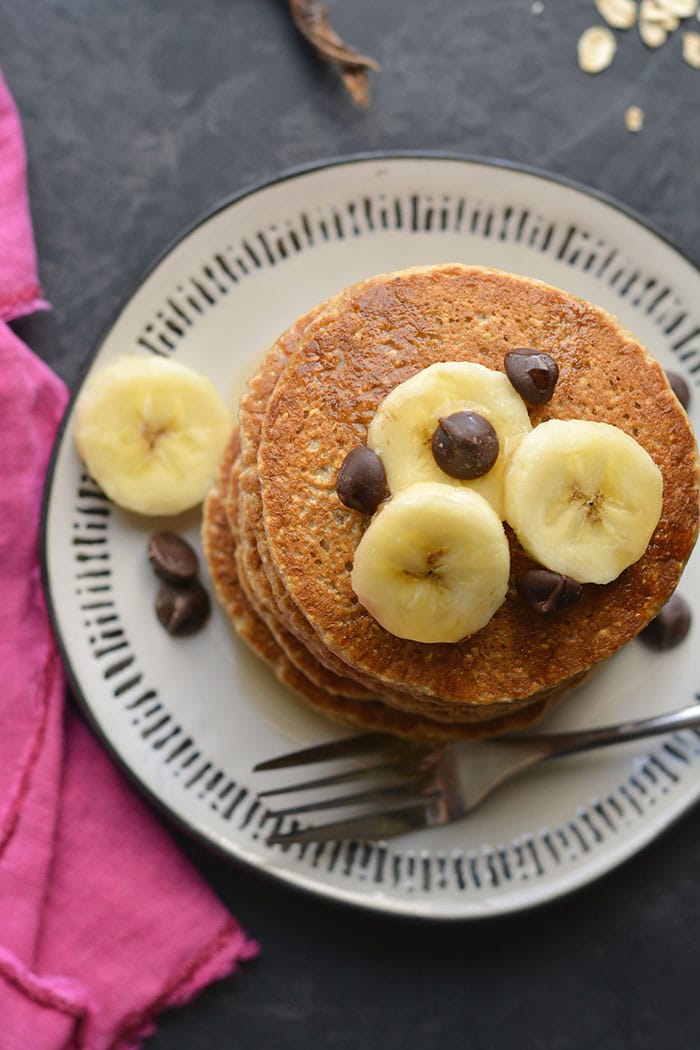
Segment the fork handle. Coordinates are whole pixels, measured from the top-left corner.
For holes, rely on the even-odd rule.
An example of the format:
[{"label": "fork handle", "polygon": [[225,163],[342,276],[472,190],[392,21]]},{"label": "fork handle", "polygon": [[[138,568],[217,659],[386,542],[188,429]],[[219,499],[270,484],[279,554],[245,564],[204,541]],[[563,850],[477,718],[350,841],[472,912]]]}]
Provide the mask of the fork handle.
[{"label": "fork handle", "polygon": [[[543,745],[544,757],[552,757],[619,743],[656,735],[700,726],[700,702],[669,713],[645,719],[637,720],[586,730],[555,734],[544,734],[536,736],[537,741]],[[511,739],[529,739],[525,736]]]}]

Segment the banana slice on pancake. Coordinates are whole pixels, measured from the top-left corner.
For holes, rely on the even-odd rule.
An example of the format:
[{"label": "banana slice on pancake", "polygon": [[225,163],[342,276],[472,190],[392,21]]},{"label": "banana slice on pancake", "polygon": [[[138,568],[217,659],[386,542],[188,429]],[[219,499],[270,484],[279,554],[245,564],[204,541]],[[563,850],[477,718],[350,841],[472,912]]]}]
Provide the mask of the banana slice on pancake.
[{"label": "banana slice on pancake", "polygon": [[510,559],[508,542],[500,519],[489,503],[475,491],[433,482],[418,482],[398,493],[375,515],[356,549],[351,582],[359,601],[386,630],[398,637],[426,643],[457,642],[485,626],[505,599],[508,585]]},{"label": "banana slice on pancake", "polygon": [[[394,494],[417,482],[436,482],[453,487],[473,489],[485,498],[502,517],[503,505],[503,474],[505,461],[512,443],[532,429],[526,405],[504,374],[472,362],[445,362],[431,365],[395,388],[382,402],[369,428],[367,444],[382,460],[390,490]],[[462,411],[473,412],[485,418],[495,429],[499,445],[499,453],[494,465],[487,473],[474,479],[464,480],[448,475],[437,465],[431,446],[432,438],[440,420]]]},{"label": "banana slice on pancake", "polygon": [[608,584],[643,555],[661,516],[663,489],[662,473],[644,448],[636,440],[617,427],[602,422],[552,419],[538,425],[522,440],[510,458],[505,471],[505,516],[525,550],[542,565],[582,583]]}]

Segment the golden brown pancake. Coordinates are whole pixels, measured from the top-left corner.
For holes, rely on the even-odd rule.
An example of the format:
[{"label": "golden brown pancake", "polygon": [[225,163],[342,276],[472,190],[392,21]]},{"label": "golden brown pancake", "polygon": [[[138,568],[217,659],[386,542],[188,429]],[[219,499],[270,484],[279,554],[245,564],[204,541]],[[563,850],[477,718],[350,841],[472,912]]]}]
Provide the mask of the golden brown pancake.
[{"label": "golden brown pancake", "polygon": [[[698,517],[696,452],[691,429],[657,362],[610,314],[571,295],[534,280],[479,268],[452,265],[417,269],[379,277],[345,293],[340,304],[307,322],[267,401],[257,457],[264,537],[258,547],[271,562],[267,580],[277,579],[276,614],[291,606],[305,627],[314,656],[330,654],[362,683],[375,683],[386,704],[422,703],[432,717],[463,719],[466,707],[485,719],[575,679],[639,633],[673,592],[696,538]],[[369,519],[339,505],[333,482],[346,452],[366,439],[367,428],[380,402],[395,386],[436,361],[474,361],[502,372],[504,351],[529,345],[553,355],[561,372],[553,400],[530,411],[533,425],[550,418],[589,419],[612,423],[636,438],[658,464],[664,479],[663,514],[644,556],[609,585],[587,585],[579,603],[545,619],[528,610],[512,591],[487,626],[461,643],[429,645],[392,637],[359,605],[349,583],[354,552]],[[509,532],[513,575],[533,564]]]}]

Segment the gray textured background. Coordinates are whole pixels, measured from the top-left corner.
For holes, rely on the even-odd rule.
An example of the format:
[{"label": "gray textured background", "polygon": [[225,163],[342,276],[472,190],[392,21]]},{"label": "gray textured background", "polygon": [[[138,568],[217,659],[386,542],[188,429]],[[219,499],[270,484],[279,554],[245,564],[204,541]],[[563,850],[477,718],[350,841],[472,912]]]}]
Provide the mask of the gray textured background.
[{"label": "gray textured background", "polygon": [[[678,35],[657,52],[648,52],[633,32],[621,35],[613,68],[597,78],[576,69],[575,39],[596,17],[592,0],[545,0],[542,15],[531,14],[531,0],[337,0],[330,4],[337,31],[383,64],[372,80],[373,102],[367,113],[352,107],[333,71],[317,63],[291,24],[282,0],[5,0],[0,0],[0,62],[23,116],[30,161],[30,187],[42,278],[53,311],[22,321],[18,328],[34,349],[72,385],[104,328],[156,253],[182,228],[223,197],[290,166],[367,149],[436,148],[508,158],[573,178],[612,195],[637,210],[698,261],[699,73],[682,63]],[[239,976],[210,988],[194,1004],[163,1017],[152,1050],[213,1050],[228,1046],[384,1050],[462,1046],[484,1050],[630,1050],[697,1047],[700,1016],[695,990],[700,929],[700,815],[695,811],[625,867],[573,896],[537,911],[481,924],[433,927],[352,913],[267,883],[254,873],[228,866],[191,842],[182,845],[249,931],[261,940],[264,954]],[[638,136],[625,131],[623,116],[631,103],[643,107],[647,121]]]}]

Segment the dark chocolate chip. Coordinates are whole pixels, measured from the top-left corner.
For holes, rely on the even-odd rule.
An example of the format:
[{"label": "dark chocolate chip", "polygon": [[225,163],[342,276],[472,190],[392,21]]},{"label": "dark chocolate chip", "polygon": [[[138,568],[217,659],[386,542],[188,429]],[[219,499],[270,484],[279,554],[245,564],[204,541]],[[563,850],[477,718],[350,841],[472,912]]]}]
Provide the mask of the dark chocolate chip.
[{"label": "dark chocolate chip", "polygon": [[530,348],[516,348],[506,353],[504,359],[506,375],[517,392],[528,404],[541,405],[549,402],[553,395],[559,375],[558,365],[549,354]]},{"label": "dark chocolate chip", "polygon": [[544,569],[533,569],[519,573],[515,580],[516,589],[522,601],[532,610],[543,615],[550,615],[578,601],[583,593],[582,585],[570,577]]},{"label": "dark chocolate chip", "polygon": [[670,370],[666,370],[666,376],[673,391],[684,409],[688,408],[690,400],[690,390],[685,378],[678,373]]},{"label": "dark chocolate chip", "polygon": [[374,513],[380,503],[389,496],[389,492],[384,468],[378,456],[368,447],[362,445],[354,448],[347,454],[339,470],[336,481],[336,492],[341,503],[347,507],[369,514]]},{"label": "dark chocolate chip", "polygon": [[208,593],[199,581],[192,581],[178,586],[166,582],[162,583],[157,593],[155,606],[157,618],[169,634],[176,636],[184,636],[193,634],[201,628],[209,617],[211,604]]},{"label": "dark chocolate chip", "polygon": [[166,531],[162,531],[151,535],[148,546],[148,558],[155,572],[164,580],[176,583],[180,583],[192,580],[197,576],[199,566],[197,555],[188,542],[176,533]]},{"label": "dark chocolate chip", "polygon": [[692,618],[690,608],[680,594],[674,594],[657,615],[639,635],[640,640],[648,647],[660,651],[664,651],[675,647],[683,641],[689,632]]},{"label": "dark chocolate chip", "polygon": [[496,462],[499,452],[499,443],[497,434],[491,423],[483,416],[475,412],[465,410],[453,414],[446,418],[439,418],[439,424],[432,435],[432,451],[435,461],[442,471],[452,477],[464,480],[477,478],[487,473]]}]

